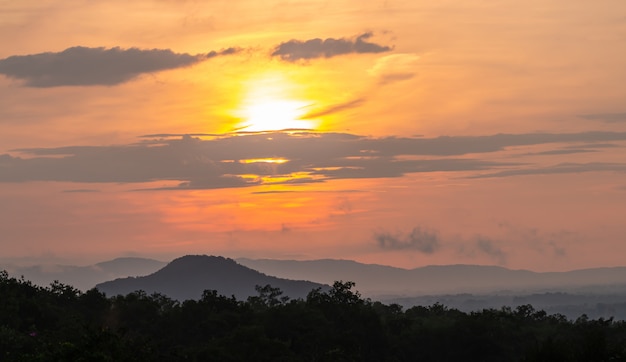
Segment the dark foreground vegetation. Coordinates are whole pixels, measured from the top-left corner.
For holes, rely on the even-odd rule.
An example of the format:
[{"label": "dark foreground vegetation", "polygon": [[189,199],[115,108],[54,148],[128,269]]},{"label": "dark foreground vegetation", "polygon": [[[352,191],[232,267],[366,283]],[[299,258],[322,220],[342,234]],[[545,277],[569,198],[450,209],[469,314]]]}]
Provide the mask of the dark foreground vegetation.
[{"label": "dark foreground vegetation", "polygon": [[108,298],[95,289],[82,293],[73,287],[57,283],[45,288],[36,286],[22,279],[9,278],[6,272],[0,272],[0,361],[239,361],[243,360],[266,361],[626,361],[626,322],[609,320],[590,320],[584,316],[572,321],[560,315],[549,315],[528,305],[515,308],[490,309],[472,313],[465,313],[437,304],[428,307],[416,306],[403,311],[399,305],[387,305],[363,299],[350,282],[336,282],[328,292],[313,290],[305,300],[289,300],[281,296],[280,290],[267,286],[258,288],[259,295],[244,302],[219,295],[214,291],[205,291],[201,299],[178,302],[158,294],[150,295],[140,292]]}]

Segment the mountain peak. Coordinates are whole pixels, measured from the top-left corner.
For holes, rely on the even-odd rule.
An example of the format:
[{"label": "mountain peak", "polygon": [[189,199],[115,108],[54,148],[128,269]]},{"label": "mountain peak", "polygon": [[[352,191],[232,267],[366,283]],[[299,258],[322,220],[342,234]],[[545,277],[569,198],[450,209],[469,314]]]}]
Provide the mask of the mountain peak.
[{"label": "mountain peak", "polygon": [[181,263],[208,262],[206,261],[217,262],[230,262],[236,264],[233,259],[228,258],[221,256],[217,256],[202,254],[196,254],[194,255],[185,255],[172,260],[169,264]]},{"label": "mountain peak", "polygon": [[282,290],[284,294],[292,298],[304,298],[312,289],[326,286],[321,284],[305,281],[297,281],[279,278],[267,275],[239,264],[231,259],[219,256],[197,255],[187,255],[174,260],[158,271],[145,277],[125,278],[99,284],[97,288],[109,295],[126,294],[138,290],[142,290],[149,294],[154,293],[161,293],[178,300],[195,299],[200,298],[204,290],[215,290],[220,294],[227,296],[233,295],[242,300],[258,294],[255,289],[256,285],[263,286],[269,284]]},{"label": "mountain peak", "polygon": [[232,259],[220,256],[198,255],[186,255],[181,257],[174,259],[158,272],[168,271],[166,272],[187,271],[210,271],[214,269],[227,268],[236,268],[242,266],[238,264]]}]

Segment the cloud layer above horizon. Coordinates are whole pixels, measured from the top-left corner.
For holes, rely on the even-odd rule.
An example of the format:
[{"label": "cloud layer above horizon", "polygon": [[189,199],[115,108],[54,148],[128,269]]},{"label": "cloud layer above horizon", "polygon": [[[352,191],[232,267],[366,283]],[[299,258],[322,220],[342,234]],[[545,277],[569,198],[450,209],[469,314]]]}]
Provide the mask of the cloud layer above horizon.
[{"label": "cloud layer above horizon", "polygon": [[[509,158],[504,161],[480,156],[494,153],[516,146],[549,145],[553,146],[584,143],[576,151],[592,151],[598,142],[615,142],[626,141],[626,132],[595,132],[552,134],[544,133],[522,134],[499,134],[490,136],[419,138],[400,138],[396,137],[372,138],[343,133],[287,132],[222,135],[203,139],[198,135],[155,135],[144,136],[151,139],[135,144],[111,146],[75,146],[52,148],[35,148],[14,150],[28,157],[24,158],[8,154],[0,155],[0,182],[55,181],[94,183],[137,183],[167,180],[180,182],[178,186],[165,189],[207,189],[279,184],[297,184],[323,182],[335,179],[350,179],[400,177],[409,173],[432,172],[473,172],[467,178],[509,177],[518,175],[610,171],[626,172],[626,163],[612,162],[597,162],[563,163],[547,165],[522,162]],[[531,156],[541,158],[546,154],[538,153]]]}]

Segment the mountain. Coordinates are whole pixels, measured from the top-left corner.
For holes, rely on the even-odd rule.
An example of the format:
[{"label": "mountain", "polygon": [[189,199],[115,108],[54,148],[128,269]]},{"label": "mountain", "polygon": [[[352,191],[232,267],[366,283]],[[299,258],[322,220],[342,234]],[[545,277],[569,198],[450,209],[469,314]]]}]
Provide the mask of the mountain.
[{"label": "mountain", "polygon": [[[365,296],[380,299],[445,294],[472,293],[487,293],[509,291],[518,293],[537,292],[569,291],[573,288],[593,286],[598,290],[588,291],[592,293],[610,293],[614,290],[601,290],[596,288],[618,286],[620,291],[626,289],[626,267],[584,269],[565,272],[553,272],[541,273],[524,270],[512,270],[495,266],[461,265],[429,266],[412,269],[405,269],[373,264],[365,264],[347,260],[327,259],[302,261],[290,260],[253,259],[240,258],[236,260],[239,264],[266,274],[286,279],[307,280],[322,284],[332,284],[335,280],[354,281],[357,289]],[[40,265],[27,267],[4,265],[1,269],[5,269],[13,276],[23,276],[35,284],[45,286],[56,280],[85,291],[104,281],[131,276],[144,276],[153,273],[166,266],[166,262],[151,259],[137,258],[118,258],[113,260],[87,266],[55,265]],[[259,285],[270,284],[278,287],[275,282],[258,282]]]},{"label": "mountain", "polygon": [[204,290],[216,290],[219,294],[227,296],[233,295],[238,299],[243,300],[250,296],[258,295],[255,289],[256,285],[264,286],[268,284],[283,291],[285,295],[291,298],[304,298],[312,289],[317,288],[328,289],[326,285],[307,281],[282,279],[264,274],[239,264],[231,259],[216,256],[196,255],[188,255],[174,260],[161,269],[152,274],[141,277],[130,277],[102,283],[95,287],[109,296],[120,294],[124,295],[137,290],[142,290],[149,294],[157,292],[178,300],[199,299]]},{"label": "mountain", "polygon": [[37,285],[46,286],[56,280],[63,283],[84,291],[92,288],[97,284],[112,279],[131,276],[140,276],[150,274],[166,265],[168,263],[152,259],[129,257],[125,257],[86,266],[62,265],[9,266],[5,267],[11,276],[21,276]]},{"label": "mountain", "polygon": [[267,274],[298,279],[304,279],[327,284],[337,280],[352,281],[356,283],[356,289],[368,296],[401,295],[425,295],[441,293],[471,293],[504,290],[515,291],[573,288],[596,285],[626,285],[626,267],[586,269],[564,272],[547,272],[541,273],[524,270],[512,270],[495,266],[463,265],[429,266],[412,269],[405,269],[373,264],[364,264],[353,261],[328,259],[304,261],[289,260],[251,259],[240,258],[236,260],[241,264]]}]

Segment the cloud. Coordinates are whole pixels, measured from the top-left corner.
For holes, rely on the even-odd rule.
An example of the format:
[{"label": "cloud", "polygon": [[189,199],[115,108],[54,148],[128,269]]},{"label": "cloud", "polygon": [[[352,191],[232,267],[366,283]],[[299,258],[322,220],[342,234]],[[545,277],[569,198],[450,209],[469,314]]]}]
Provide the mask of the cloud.
[{"label": "cloud", "polygon": [[68,190],[65,190],[62,192],[67,193],[95,193],[100,192],[100,190],[92,189],[72,189]]},{"label": "cloud", "polygon": [[374,237],[381,249],[388,250],[415,250],[427,254],[433,254],[440,246],[440,240],[438,233],[426,230],[416,226],[408,235],[394,234],[387,232],[379,232],[374,235]]},{"label": "cloud", "polygon": [[495,259],[501,265],[506,264],[507,257],[505,252],[494,244],[494,242],[490,239],[482,236],[478,236],[475,242],[476,248],[481,252]]},{"label": "cloud", "polygon": [[540,254],[544,255],[549,253],[555,257],[560,258],[567,256],[567,250],[562,244],[575,243],[580,240],[580,236],[575,232],[564,230],[547,232],[534,228],[530,228],[513,224],[506,222],[500,222],[497,226],[506,232],[506,239],[512,243],[518,245],[525,245],[530,247]]},{"label": "cloud", "polygon": [[379,78],[379,83],[385,84],[413,78],[417,73],[416,71],[417,63],[420,58],[417,54],[393,54],[391,55],[385,56],[377,60],[376,64],[368,70],[368,73],[373,76]]},{"label": "cloud", "polygon": [[[423,138],[374,138],[342,133],[290,132],[213,135],[181,135],[159,134],[136,144],[105,146],[71,146],[51,148],[33,148],[13,150],[11,154],[0,155],[0,182],[57,181],[83,183],[140,183],[160,181],[167,182],[167,187],[160,189],[200,189],[245,187],[273,184],[309,184],[341,179],[401,177],[411,173],[440,172],[484,172],[470,177],[478,178],[514,176],[518,175],[606,171],[626,171],[626,164],[616,163],[559,164],[551,167],[537,167],[531,163],[510,163],[510,156],[505,157],[505,162],[497,161],[493,154],[512,146],[575,142],[596,142],[626,140],[626,132],[592,132],[569,134],[533,134]],[[267,162],[278,158],[281,162]]]},{"label": "cloud", "polygon": [[589,149],[573,148],[567,148],[565,149],[551,150],[532,153],[527,153],[522,155],[528,156],[531,155],[565,155],[569,154],[584,153],[597,152],[599,151]]},{"label": "cloud", "polygon": [[615,148],[620,146],[616,144],[604,143],[587,143],[589,144],[579,145],[573,145],[567,146],[564,148],[577,149],[583,147],[587,149],[594,149],[601,148],[599,149],[606,148]]},{"label": "cloud", "polygon": [[589,120],[596,120],[603,121],[609,123],[617,123],[626,122],[626,113],[599,113],[597,114],[590,114],[580,115],[581,118]]},{"label": "cloud", "polygon": [[550,167],[532,168],[509,170],[492,173],[471,176],[468,178],[484,178],[505,177],[527,175],[537,175],[558,174],[573,173],[596,172],[609,171],[626,172],[626,164],[615,163],[591,162],[589,163],[562,163]]},{"label": "cloud", "polygon": [[310,119],[325,116],[343,111],[349,109],[357,107],[365,102],[365,98],[359,98],[346,102],[332,105],[325,108],[310,112],[301,117],[303,119]]},{"label": "cloud", "polygon": [[209,59],[214,57],[228,55],[232,55],[240,52],[242,48],[232,47],[228,47],[230,48],[223,49],[219,51],[215,51],[215,50],[209,52],[206,56],[206,58],[210,58]]},{"label": "cloud", "polygon": [[446,156],[494,152],[502,150],[508,147],[519,146],[526,146],[556,143],[626,141],[626,132],[593,132],[569,133],[538,133],[516,134],[500,134],[485,136],[463,136],[457,137],[445,136],[434,138],[425,138],[419,139],[391,137],[378,141],[380,154],[422,154]]},{"label": "cloud", "polygon": [[476,235],[472,237],[463,239],[458,237],[455,241],[457,245],[459,253],[464,256],[472,258],[481,258],[482,256],[486,256],[492,259],[499,265],[505,265],[507,262],[507,254],[503,249],[498,246],[498,242],[489,237],[481,235]]},{"label": "cloud", "polygon": [[163,189],[179,189],[183,188],[188,189],[205,189],[228,188],[244,187],[258,185],[262,182],[257,178],[247,178],[238,176],[226,175],[219,176],[213,175],[207,175],[209,176],[194,177],[189,181],[181,183],[176,188],[160,188]]},{"label": "cloud", "polygon": [[294,39],[287,42],[282,43],[275,48],[271,55],[280,57],[283,60],[291,62],[319,58],[328,58],[340,55],[355,53],[378,53],[390,51],[391,47],[369,42],[367,40],[373,36],[373,33],[368,32],[360,35],[353,39],[339,38],[341,39],[330,38],[324,39],[316,38],[303,41]]},{"label": "cloud", "polygon": [[230,48],[219,51],[212,51],[206,54],[193,55],[185,53],[175,53],[168,49],[156,49],[146,50],[135,48],[124,49],[117,47],[107,49],[102,47],[96,48],[82,47],[70,47],[63,51],[55,53],[51,52],[28,55],[13,56],[0,60],[0,73],[10,78],[22,80],[27,87],[39,87],[115,85],[129,81],[143,74],[190,66],[200,62],[217,56],[238,53],[238,48]]}]

